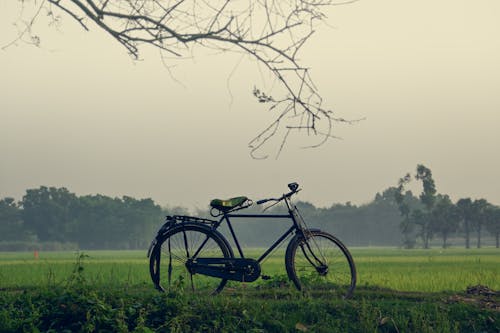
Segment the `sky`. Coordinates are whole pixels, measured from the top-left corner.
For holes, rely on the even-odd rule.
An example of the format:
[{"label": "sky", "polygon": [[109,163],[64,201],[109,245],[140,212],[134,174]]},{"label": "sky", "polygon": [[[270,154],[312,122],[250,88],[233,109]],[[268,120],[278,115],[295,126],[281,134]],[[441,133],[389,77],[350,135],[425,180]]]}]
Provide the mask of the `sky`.
[{"label": "sky", "polygon": [[[432,170],[438,192],[449,195],[454,200],[465,197],[482,198],[500,205],[499,169],[500,112],[500,2],[496,0],[420,0],[361,0],[355,3],[328,9],[326,19],[302,50],[300,61],[310,67],[313,78],[325,101],[341,118],[365,120],[355,124],[335,126],[335,134],[341,139],[331,140],[317,149],[304,149],[302,138],[292,138],[278,159],[255,160],[249,155],[248,142],[269,124],[269,113],[252,96],[253,87],[261,84],[262,78],[254,63],[234,54],[217,54],[198,50],[185,59],[173,62],[172,74],[163,65],[156,50],[144,50],[141,61],[133,61],[118,43],[94,26],[88,33],[66,17],[58,29],[41,22],[36,28],[41,40],[41,48],[21,43],[0,51],[0,196],[21,199],[27,189],[45,186],[65,187],[78,195],[97,194],[151,198],[161,205],[205,208],[211,199],[245,195],[255,200],[284,193],[288,182],[297,181],[303,189],[298,198],[322,207],[349,201],[356,204],[368,203],[379,192],[396,184],[399,178],[409,172],[414,174],[417,164],[423,164]],[[0,0],[0,48],[15,39],[18,29],[14,24],[19,16],[19,1]],[[418,193],[418,183],[410,188]]]}]

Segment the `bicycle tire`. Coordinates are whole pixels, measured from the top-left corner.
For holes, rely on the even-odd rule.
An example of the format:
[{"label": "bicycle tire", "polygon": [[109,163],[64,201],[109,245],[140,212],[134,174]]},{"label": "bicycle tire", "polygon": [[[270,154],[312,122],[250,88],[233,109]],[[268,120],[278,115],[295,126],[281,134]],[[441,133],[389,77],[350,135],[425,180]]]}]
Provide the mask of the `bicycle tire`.
[{"label": "bicycle tire", "polygon": [[[233,252],[228,242],[219,232],[201,224],[191,223],[193,224],[182,224],[167,230],[164,234],[159,236],[157,242],[151,251],[150,260],[150,275],[157,290],[164,291],[183,290],[185,289],[193,291],[207,291],[213,294],[219,293],[227,283],[227,279],[223,279],[215,277],[211,277],[199,274],[191,274],[186,267],[186,263],[188,259],[203,258],[230,258],[234,257]],[[199,247],[204,243],[203,248]]]},{"label": "bicycle tire", "polygon": [[312,293],[331,294],[346,299],[352,297],[356,284],[356,271],[354,262],[351,255],[345,245],[334,236],[326,232],[319,230],[309,230],[304,232],[305,236],[298,234],[291,240],[287,248],[285,258],[285,264],[288,276],[298,290]]}]

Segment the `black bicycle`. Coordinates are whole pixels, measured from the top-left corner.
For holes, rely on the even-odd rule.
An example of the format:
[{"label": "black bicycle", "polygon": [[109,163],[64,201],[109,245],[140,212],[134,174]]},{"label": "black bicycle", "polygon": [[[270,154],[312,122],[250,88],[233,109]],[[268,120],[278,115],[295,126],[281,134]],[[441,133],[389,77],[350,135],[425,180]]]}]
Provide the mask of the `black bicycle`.
[{"label": "black bicycle", "polygon": [[[296,206],[291,203],[291,196],[300,191],[298,183],[292,183],[288,185],[290,191],[278,198],[270,198],[257,201],[258,205],[270,202],[278,203],[284,200],[289,214],[235,214],[234,212],[251,206],[253,202],[246,197],[237,197],[226,200],[215,199],[211,201],[211,216],[220,217],[218,220],[178,215],[166,217],[166,222],[159,230],[148,251],[151,278],[156,288],[161,291],[167,289],[188,287],[192,290],[208,290],[214,293],[219,293],[229,280],[243,282],[252,282],[261,277],[261,262],[286,239],[291,236],[285,255],[285,264],[287,275],[298,290],[314,292],[331,293],[343,298],[351,298],[356,284],[356,269],[351,255],[345,245],[334,236],[324,231],[307,227]],[[292,220],[292,226],[280,237],[257,259],[246,258],[230,222],[230,218],[247,218],[288,219]],[[236,258],[229,242],[217,229],[225,220],[240,257]]]}]

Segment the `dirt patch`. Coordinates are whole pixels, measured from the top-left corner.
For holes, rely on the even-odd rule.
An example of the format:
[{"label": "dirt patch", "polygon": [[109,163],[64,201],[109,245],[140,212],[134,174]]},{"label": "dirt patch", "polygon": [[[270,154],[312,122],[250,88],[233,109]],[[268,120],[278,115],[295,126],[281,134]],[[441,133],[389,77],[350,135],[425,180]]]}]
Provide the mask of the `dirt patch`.
[{"label": "dirt patch", "polygon": [[460,294],[454,295],[448,298],[448,302],[452,303],[461,302],[461,303],[474,304],[482,308],[493,310],[500,313],[500,292],[493,290],[486,286],[477,285],[467,287],[465,294]]}]

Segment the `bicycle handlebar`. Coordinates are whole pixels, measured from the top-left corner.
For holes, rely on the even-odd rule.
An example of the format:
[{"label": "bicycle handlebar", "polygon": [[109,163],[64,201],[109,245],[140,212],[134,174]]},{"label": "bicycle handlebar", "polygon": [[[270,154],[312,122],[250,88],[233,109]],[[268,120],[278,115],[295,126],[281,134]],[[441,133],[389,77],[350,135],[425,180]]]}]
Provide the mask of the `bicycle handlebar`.
[{"label": "bicycle handlebar", "polygon": [[261,200],[256,201],[256,204],[260,205],[265,203],[273,199],[263,199]]},{"label": "bicycle handlebar", "polygon": [[282,195],[280,198],[271,198],[263,199],[256,201],[256,204],[260,205],[270,201],[274,201],[278,202],[287,198],[300,191],[301,189],[297,188],[300,186],[296,182],[288,184],[288,186],[291,191],[287,193]]}]

